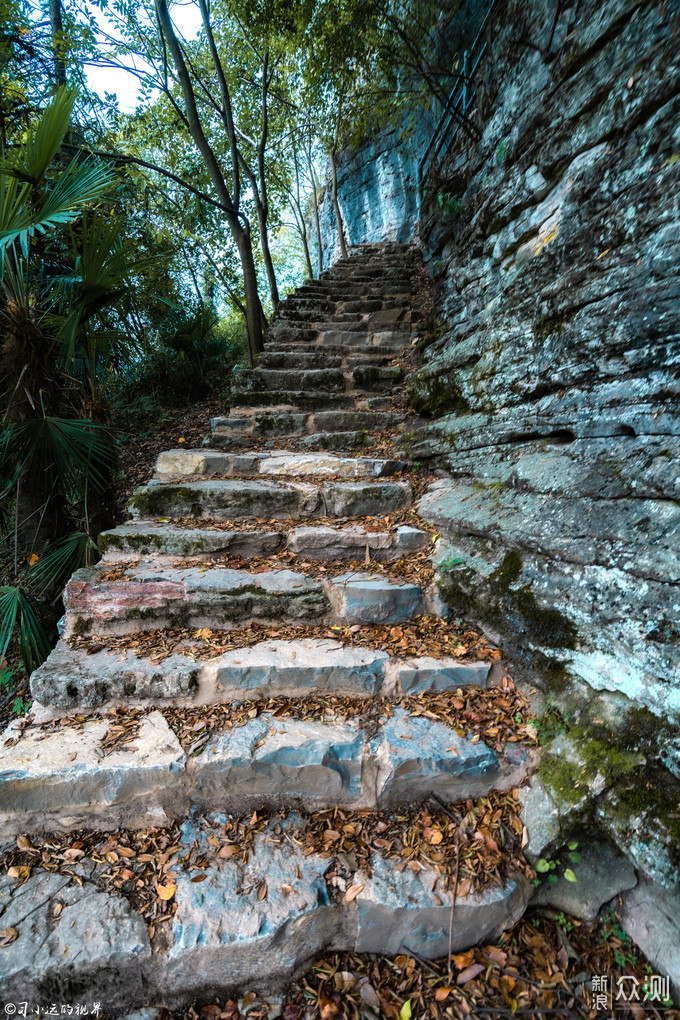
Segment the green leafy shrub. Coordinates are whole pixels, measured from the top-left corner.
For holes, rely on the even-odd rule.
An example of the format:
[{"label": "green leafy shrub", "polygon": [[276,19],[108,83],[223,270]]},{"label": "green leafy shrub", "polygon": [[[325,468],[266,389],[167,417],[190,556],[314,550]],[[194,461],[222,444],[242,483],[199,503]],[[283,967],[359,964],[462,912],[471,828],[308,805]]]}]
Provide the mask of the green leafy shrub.
[{"label": "green leafy shrub", "polygon": [[220,320],[212,309],[199,307],[188,311],[175,308],[170,311],[156,342],[147,352],[114,376],[109,383],[108,396],[116,423],[125,428],[134,428],[148,421],[163,423],[163,410],[185,406],[227,388],[233,368],[247,357],[247,334],[244,321],[236,316]]}]

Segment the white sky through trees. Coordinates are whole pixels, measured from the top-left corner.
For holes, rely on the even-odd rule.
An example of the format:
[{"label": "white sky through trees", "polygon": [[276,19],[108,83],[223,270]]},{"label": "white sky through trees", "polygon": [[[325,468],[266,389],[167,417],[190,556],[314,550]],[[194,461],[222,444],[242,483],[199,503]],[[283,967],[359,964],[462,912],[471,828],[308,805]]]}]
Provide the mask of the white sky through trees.
[{"label": "white sky through trees", "polygon": [[[120,111],[124,113],[132,113],[136,108],[140,85],[137,75],[126,70],[122,67],[101,66],[89,64],[84,69],[88,87],[103,100],[106,93],[115,93],[118,99]],[[201,17],[198,5],[194,0],[179,0],[171,5],[171,15],[178,32],[186,39],[194,37],[201,28]],[[114,26],[106,19],[105,13],[89,3],[87,5],[104,31],[115,34]],[[129,56],[130,65],[140,67],[140,60]]]}]

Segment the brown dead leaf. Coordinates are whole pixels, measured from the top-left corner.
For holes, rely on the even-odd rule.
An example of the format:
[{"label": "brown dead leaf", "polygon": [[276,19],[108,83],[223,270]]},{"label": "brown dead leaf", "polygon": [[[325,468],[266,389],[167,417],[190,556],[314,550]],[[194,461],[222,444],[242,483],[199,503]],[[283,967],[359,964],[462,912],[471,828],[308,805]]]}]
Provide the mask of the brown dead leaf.
[{"label": "brown dead leaf", "polygon": [[14,927],[10,926],[0,930],[0,948],[8,945],[15,941],[18,937],[19,931]]},{"label": "brown dead leaf", "polygon": [[166,885],[162,885],[158,884],[156,887],[159,898],[164,901],[168,901],[174,897],[177,886],[173,883]]}]

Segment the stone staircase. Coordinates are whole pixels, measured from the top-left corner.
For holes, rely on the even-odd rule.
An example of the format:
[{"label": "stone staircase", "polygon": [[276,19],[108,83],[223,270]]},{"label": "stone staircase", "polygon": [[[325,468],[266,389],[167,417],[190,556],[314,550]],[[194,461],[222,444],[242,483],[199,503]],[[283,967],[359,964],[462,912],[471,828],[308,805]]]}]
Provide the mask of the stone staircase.
[{"label": "stone staircase", "polygon": [[[130,498],[130,522],[100,536],[101,562],[74,575],[65,590],[66,634],[32,678],[33,711],[6,730],[0,750],[0,832],[7,861],[17,861],[0,880],[0,926],[14,934],[0,952],[0,988],[6,1000],[101,1001],[111,1017],[142,1006],[181,1006],[200,996],[279,988],[324,949],[440,956],[495,937],[523,914],[529,887],[521,872],[503,865],[458,894],[435,835],[427,861],[394,855],[381,833],[419,802],[458,820],[463,843],[492,838],[477,828],[476,799],[516,789],[534,762],[521,743],[490,743],[450,721],[440,706],[464,705],[489,683],[490,661],[427,654],[427,634],[441,625],[445,610],[433,584],[428,555],[435,537],[414,511],[420,481],[405,462],[383,454],[386,434],[406,422],[401,383],[418,322],[410,298],[417,255],[407,247],[366,245],[285,300],[255,368],[235,372],[230,417],[215,419],[203,449],[161,453],[154,478]],[[134,855],[140,839],[163,845],[149,927],[133,906],[146,888],[150,854]],[[398,655],[380,637],[396,628],[414,629],[424,637]],[[332,849],[378,823],[365,855]],[[308,842],[318,813],[327,812],[329,837],[321,849]],[[109,881],[121,854],[131,860],[119,885]],[[508,850],[523,837],[508,815]]]}]

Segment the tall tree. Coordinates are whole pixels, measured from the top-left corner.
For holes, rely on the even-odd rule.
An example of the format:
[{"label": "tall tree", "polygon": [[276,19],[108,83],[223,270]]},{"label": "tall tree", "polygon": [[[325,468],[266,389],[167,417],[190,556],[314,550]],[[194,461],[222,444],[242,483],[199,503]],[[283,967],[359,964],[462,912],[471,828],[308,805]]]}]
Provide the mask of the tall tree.
[{"label": "tall tree", "polygon": [[249,221],[241,209],[241,183],[238,144],[229,90],[215,41],[205,0],[199,0],[212,62],[212,70],[217,79],[221,100],[218,110],[228,143],[230,177],[233,182],[233,196],[218,157],[206,134],[199,112],[192,78],[170,16],[166,0],[155,0],[155,7],[162,39],[172,59],[185,108],[180,115],[205,164],[239,254],[243,275],[251,363],[263,349],[262,324],[262,309],[259,296]]}]

